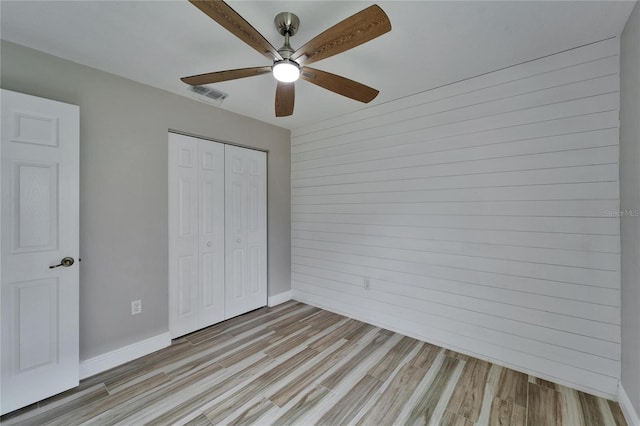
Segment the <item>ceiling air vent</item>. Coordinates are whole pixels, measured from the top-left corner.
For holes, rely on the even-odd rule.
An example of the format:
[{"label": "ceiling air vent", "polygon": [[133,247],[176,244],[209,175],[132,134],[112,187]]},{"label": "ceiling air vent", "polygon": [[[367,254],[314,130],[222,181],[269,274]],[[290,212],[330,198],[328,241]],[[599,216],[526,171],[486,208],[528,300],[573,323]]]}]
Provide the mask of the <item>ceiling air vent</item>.
[{"label": "ceiling air vent", "polygon": [[215,105],[220,105],[228,96],[228,94],[212,88],[204,86],[193,86],[189,89],[192,93],[194,98]]}]

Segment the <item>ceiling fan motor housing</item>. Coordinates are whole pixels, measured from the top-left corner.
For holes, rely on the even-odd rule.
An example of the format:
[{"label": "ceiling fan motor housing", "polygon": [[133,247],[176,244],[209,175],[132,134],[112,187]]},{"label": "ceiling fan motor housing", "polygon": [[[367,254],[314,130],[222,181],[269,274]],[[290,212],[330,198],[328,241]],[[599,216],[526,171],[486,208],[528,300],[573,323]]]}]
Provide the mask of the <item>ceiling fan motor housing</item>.
[{"label": "ceiling fan motor housing", "polygon": [[284,36],[288,33],[291,36],[295,35],[299,27],[300,22],[298,17],[294,14],[290,12],[281,12],[274,18],[274,23],[280,34]]}]

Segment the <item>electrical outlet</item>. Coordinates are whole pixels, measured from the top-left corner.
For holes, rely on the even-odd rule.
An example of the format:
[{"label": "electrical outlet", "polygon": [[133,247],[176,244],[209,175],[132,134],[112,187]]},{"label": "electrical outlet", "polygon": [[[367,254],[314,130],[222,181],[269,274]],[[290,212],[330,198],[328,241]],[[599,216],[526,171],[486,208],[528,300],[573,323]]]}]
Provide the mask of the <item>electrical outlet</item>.
[{"label": "electrical outlet", "polygon": [[142,301],[140,300],[135,300],[131,302],[131,314],[133,315],[140,314],[142,311]]},{"label": "electrical outlet", "polygon": [[363,285],[365,290],[370,290],[370,282],[369,278],[364,277],[363,280]]}]

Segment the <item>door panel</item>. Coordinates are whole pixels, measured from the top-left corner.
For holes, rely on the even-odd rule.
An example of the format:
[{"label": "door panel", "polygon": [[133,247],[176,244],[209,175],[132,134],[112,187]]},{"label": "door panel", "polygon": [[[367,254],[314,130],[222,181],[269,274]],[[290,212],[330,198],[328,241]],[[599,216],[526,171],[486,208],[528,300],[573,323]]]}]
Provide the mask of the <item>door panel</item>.
[{"label": "door panel", "polygon": [[224,148],[223,144],[201,140],[198,143],[199,162],[200,166],[198,177],[200,186],[199,211],[199,247],[200,263],[199,286],[199,329],[224,320],[224,157]]},{"label": "door panel", "polygon": [[[1,220],[1,341],[0,413],[6,413],[76,386],[79,378],[79,308],[78,304],[79,198],[79,116],[78,107],[8,91],[2,89],[1,189],[2,193]],[[63,257],[73,257],[74,263],[68,267],[48,268],[59,263]]]},{"label": "door panel", "polygon": [[169,276],[171,284],[169,293],[170,305],[170,331],[173,338],[198,329],[199,322],[197,305],[198,301],[198,169],[197,161],[198,155],[198,142],[185,136],[171,134],[170,138],[176,139],[176,143],[169,143]]},{"label": "door panel", "polygon": [[13,253],[54,250],[57,246],[57,223],[58,177],[57,164],[48,163],[32,163],[20,161],[16,161],[12,163],[13,173],[13,193],[17,195],[13,213],[17,224],[14,230],[13,246]]},{"label": "door panel", "polygon": [[266,154],[263,152],[226,145],[225,152],[227,163],[232,165],[226,172],[226,220],[232,222],[226,233],[226,258],[227,266],[225,308],[226,318],[230,318],[266,305],[267,297],[266,268]]}]

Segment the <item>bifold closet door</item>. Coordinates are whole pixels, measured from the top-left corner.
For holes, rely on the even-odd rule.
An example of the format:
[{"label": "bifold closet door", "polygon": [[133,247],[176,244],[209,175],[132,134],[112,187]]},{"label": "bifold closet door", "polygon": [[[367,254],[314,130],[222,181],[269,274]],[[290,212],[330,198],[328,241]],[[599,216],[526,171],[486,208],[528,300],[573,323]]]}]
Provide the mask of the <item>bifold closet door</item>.
[{"label": "bifold closet door", "polygon": [[266,153],[249,149],[225,145],[225,249],[226,253],[225,308],[226,317],[230,318],[266,305],[267,301],[267,249],[266,214]]},{"label": "bifold closet door", "polygon": [[169,291],[170,331],[173,338],[177,337],[221,321],[225,319],[224,296],[224,144],[171,133],[169,137]]}]

